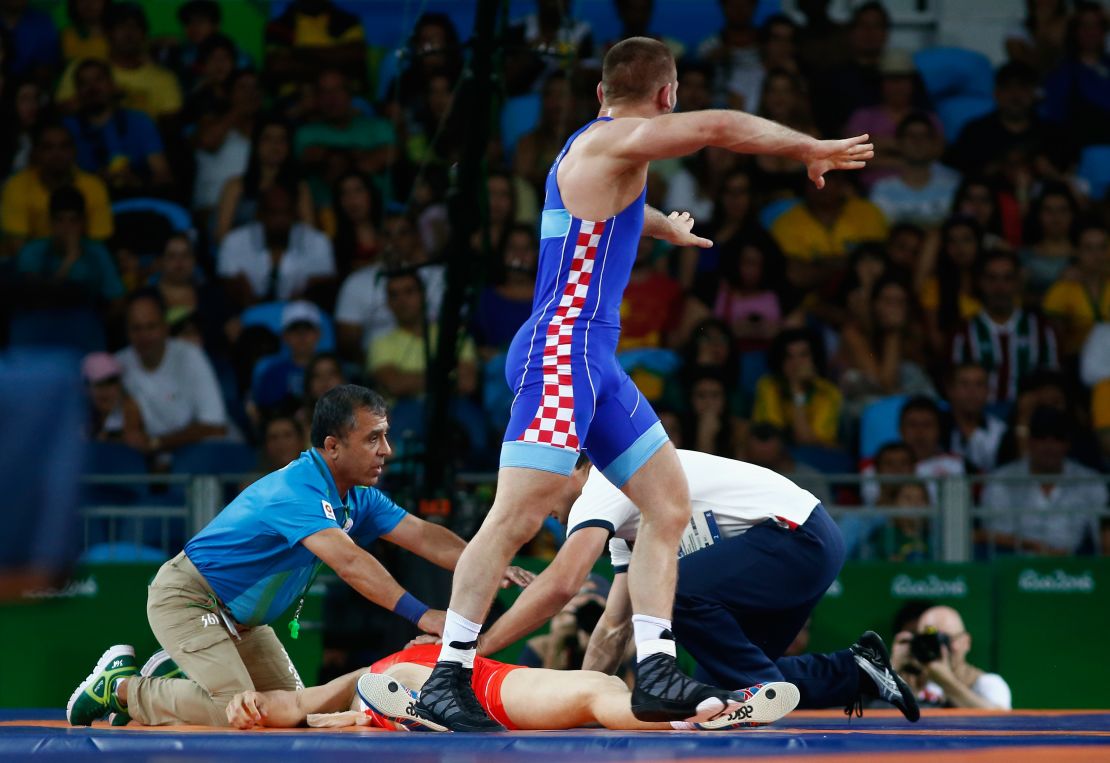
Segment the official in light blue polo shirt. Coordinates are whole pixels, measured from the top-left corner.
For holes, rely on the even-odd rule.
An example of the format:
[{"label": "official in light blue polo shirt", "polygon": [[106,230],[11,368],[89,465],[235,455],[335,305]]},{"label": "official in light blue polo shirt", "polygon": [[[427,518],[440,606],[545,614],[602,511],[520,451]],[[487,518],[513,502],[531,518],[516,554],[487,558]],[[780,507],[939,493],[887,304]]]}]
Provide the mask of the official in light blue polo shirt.
[{"label": "official in light blue polo shirt", "polygon": [[313,446],[292,463],[249,486],[185,546],[184,553],[208,583],[224,611],[240,626],[268,625],[305,594],[322,563],[327,565],[368,599],[394,611],[428,632],[438,632],[444,613],[430,609],[406,592],[365,548],[381,536],[449,570],[453,568],[466,543],[447,529],[410,515],[375,487],[390,451],[386,403],[377,393],[356,385],[343,385],[322,396],[314,412],[311,437]]},{"label": "official in light blue polo shirt", "polygon": [[409,514],[374,487],[355,486],[341,497],[322,457],[315,449],[308,449],[293,463],[251,485],[185,546],[185,552],[239,624],[249,625],[272,622],[296,600],[320,561],[301,541],[320,531],[338,528],[362,548],[394,530]]},{"label": "official in light blue polo shirt", "polygon": [[[408,514],[375,487],[389,454],[387,406],[381,396],[363,386],[341,385],[322,396],[314,409],[310,448],[290,464],[251,485],[187,543],[183,552],[163,565],[149,587],[147,610],[150,626],[162,649],[149,659],[141,675],[132,645],[112,645],[70,697],[66,716],[73,725],[86,725],[114,711],[113,723],[227,725],[226,706],[237,693],[248,691],[296,690],[303,687],[298,672],[270,625],[293,605],[295,614],[288,624],[291,637],[298,637],[300,606],[318,571],[325,564],[363,597],[409,620],[426,633],[442,633],[445,612],[431,609],[407,592],[364,546],[381,537],[445,569],[454,570],[466,543],[451,531]],[[505,572],[505,583],[527,584],[531,575],[511,566]]]}]

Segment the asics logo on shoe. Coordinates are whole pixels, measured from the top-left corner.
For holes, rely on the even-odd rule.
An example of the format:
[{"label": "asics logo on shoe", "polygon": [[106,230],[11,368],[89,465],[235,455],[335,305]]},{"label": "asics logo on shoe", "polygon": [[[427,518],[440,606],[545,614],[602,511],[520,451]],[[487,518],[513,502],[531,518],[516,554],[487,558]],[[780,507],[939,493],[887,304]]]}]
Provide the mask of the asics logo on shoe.
[{"label": "asics logo on shoe", "polygon": [[742,705],[726,718],[729,721],[743,721],[747,720],[752,716],[754,709],[749,705]]},{"label": "asics logo on shoe", "polygon": [[421,717],[416,711],[414,703],[408,703],[405,708],[405,711],[407,715],[417,718]]},{"label": "asics logo on shoe", "polygon": [[872,677],[884,699],[890,696],[900,697],[901,693],[896,681],[889,671],[884,670],[880,671],[869,663],[865,663],[860,666]]},{"label": "asics logo on shoe", "polygon": [[113,669],[121,667],[123,664],[123,660],[119,659],[113,661],[109,667],[109,669]]}]

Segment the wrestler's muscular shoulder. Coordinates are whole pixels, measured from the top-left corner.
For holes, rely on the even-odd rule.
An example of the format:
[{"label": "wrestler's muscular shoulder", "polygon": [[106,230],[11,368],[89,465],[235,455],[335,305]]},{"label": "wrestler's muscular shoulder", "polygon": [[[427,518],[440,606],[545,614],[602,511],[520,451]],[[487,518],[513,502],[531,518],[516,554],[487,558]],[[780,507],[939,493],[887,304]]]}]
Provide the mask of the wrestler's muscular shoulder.
[{"label": "wrestler's muscular shoulder", "polygon": [[649,165],[645,162],[630,163],[619,156],[619,146],[643,119],[622,118],[607,122],[597,122],[575,140],[561,162],[557,171],[559,189],[565,208],[575,217],[588,220],[604,220],[620,212],[639,196],[645,184]]}]

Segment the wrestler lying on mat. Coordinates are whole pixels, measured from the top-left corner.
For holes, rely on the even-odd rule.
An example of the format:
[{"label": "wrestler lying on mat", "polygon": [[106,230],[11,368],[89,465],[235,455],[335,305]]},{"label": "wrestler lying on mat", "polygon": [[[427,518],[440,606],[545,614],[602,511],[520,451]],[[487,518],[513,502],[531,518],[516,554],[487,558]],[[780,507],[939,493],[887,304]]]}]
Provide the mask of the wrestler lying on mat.
[{"label": "wrestler lying on mat", "polygon": [[[630,709],[630,691],[621,679],[598,672],[576,670],[560,671],[520,667],[480,657],[475,662],[472,684],[482,709],[511,730],[554,730],[596,725],[618,730],[655,730],[686,729],[723,730],[773,722],[788,714],[798,704],[799,690],[791,683],[777,682],[750,688],[748,700],[730,715],[698,724],[682,722],[643,722],[636,719]],[[226,708],[229,723],[236,728],[313,726],[328,727],[363,725],[395,730],[443,730],[409,713],[417,693],[430,673],[439,653],[439,645],[419,644],[390,655],[370,667],[347,674],[321,686],[294,691],[243,692],[235,695]]]}]

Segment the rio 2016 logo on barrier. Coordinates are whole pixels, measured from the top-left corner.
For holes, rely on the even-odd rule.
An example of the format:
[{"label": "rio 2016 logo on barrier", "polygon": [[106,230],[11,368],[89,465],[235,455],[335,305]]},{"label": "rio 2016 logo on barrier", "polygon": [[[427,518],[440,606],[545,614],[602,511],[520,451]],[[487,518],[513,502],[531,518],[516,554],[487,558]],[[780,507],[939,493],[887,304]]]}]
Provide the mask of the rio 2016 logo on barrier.
[{"label": "rio 2016 logo on barrier", "polygon": [[900,598],[917,598],[942,597],[965,598],[968,594],[969,588],[964,576],[960,575],[950,579],[943,578],[931,573],[923,578],[916,579],[907,574],[899,574],[891,580],[891,595]]},{"label": "rio 2016 logo on barrier", "polygon": [[1090,570],[1074,575],[1070,575],[1061,569],[1057,569],[1049,573],[1041,573],[1032,569],[1025,569],[1019,575],[1017,581],[1018,589],[1023,592],[1032,593],[1093,593],[1096,587],[1094,578]]}]

